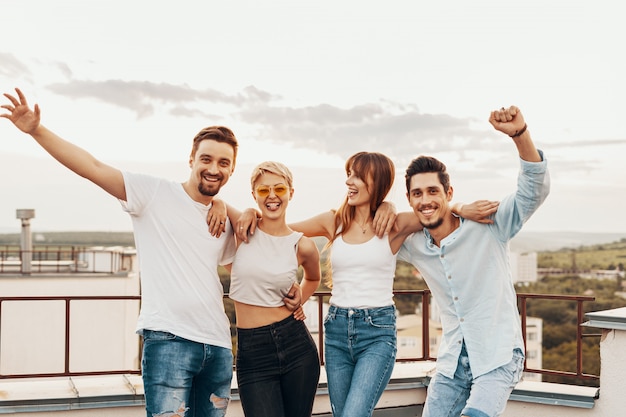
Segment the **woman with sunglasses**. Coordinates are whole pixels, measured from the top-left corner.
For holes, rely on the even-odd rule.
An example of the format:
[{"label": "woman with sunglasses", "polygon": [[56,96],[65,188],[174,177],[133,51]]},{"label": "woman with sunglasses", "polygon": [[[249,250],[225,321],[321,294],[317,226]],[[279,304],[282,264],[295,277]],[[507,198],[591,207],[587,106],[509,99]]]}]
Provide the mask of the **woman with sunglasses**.
[{"label": "woman with sunglasses", "polygon": [[[323,236],[328,239],[329,285],[331,289],[330,307],[324,321],[325,337],[325,366],[333,417],[356,417],[371,416],[375,407],[390,379],[396,356],[396,311],[393,299],[393,282],[396,266],[396,256],[407,235],[423,229],[413,212],[384,214],[374,227],[374,216],[392,187],[395,176],[395,166],[387,156],[374,152],[359,152],[350,157],[345,164],[348,191],[344,201],[337,210],[328,211],[301,222],[290,224],[290,228],[310,237]],[[487,202],[483,200],[466,206],[457,205],[456,212],[467,218],[487,222],[484,217],[495,211],[498,202]],[[237,223],[238,237],[243,240],[255,238],[254,218],[259,214],[247,209]],[[376,230],[386,228],[383,238],[376,238]],[[251,236],[243,234],[250,227]],[[388,227],[389,222],[395,223],[395,228]],[[263,213],[259,224],[265,221]]]},{"label": "woman with sunglasses", "polygon": [[291,171],[279,162],[263,162],[254,169],[251,176],[252,194],[262,215],[255,234],[249,238],[247,244],[239,245],[231,269],[231,282],[229,296],[234,302],[237,322],[236,374],[243,411],[247,417],[310,417],[320,374],[320,365],[316,345],[304,323],[304,316],[301,307],[293,313],[284,304],[283,299],[297,282],[297,275],[300,265],[303,270],[303,277],[299,285],[303,304],[318,287],[320,279],[319,253],[315,243],[300,232],[295,232],[285,223],[286,210],[294,192]]}]

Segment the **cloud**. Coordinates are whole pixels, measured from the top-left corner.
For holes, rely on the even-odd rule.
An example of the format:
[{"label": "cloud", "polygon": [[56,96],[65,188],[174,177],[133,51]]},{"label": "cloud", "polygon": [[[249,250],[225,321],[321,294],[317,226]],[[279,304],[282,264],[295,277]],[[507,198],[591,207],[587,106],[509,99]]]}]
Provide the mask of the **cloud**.
[{"label": "cloud", "polygon": [[11,79],[15,79],[23,77],[28,77],[28,78],[32,75],[30,71],[27,66],[21,61],[17,59],[14,55],[0,52],[0,76],[4,76]]},{"label": "cloud", "polygon": [[343,109],[329,104],[303,107],[284,107],[263,103],[250,106],[240,112],[241,121],[260,126],[259,135],[266,140],[296,147],[306,147],[345,158],[358,149],[379,151],[401,159],[406,159],[406,155],[416,156],[416,153],[427,153],[453,151],[460,152],[478,149],[505,150],[497,141],[494,132],[485,133],[472,127],[476,120],[469,118],[459,118],[444,114],[427,114],[419,112],[415,105],[380,101],[376,103],[367,103]]},{"label": "cloud", "polygon": [[199,109],[193,109],[192,105],[199,107],[203,101],[213,103],[231,105],[237,107],[243,106],[250,102],[257,103],[272,100],[272,95],[268,93],[251,86],[244,89],[242,93],[231,95],[212,89],[197,90],[187,85],[181,85],[143,81],[108,80],[104,81],[72,80],[68,82],[50,84],[46,87],[55,93],[74,98],[91,98],[115,106],[128,109],[136,113],[139,119],[154,115],[156,105],[177,105],[172,114],[181,115],[205,114]]},{"label": "cloud", "polygon": [[172,116],[179,117],[184,117],[193,118],[197,117],[212,120],[219,120],[223,119],[223,116],[215,114],[202,111],[196,108],[191,108],[184,106],[174,106],[169,112]]},{"label": "cloud", "polygon": [[590,139],[586,140],[581,140],[570,142],[547,143],[542,147],[556,149],[560,148],[564,148],[568,149],[574,147],[578,148],[591,146],[592,147],[603,146],[626,145],[626,139],[599,139],[597,140]]},{"label": "cloud", "polygon": [[[504,149],[494,138],[493,131],[487,134],[470,127],[477,122],[470,118],[460,118],[444,114],[428,114],[420,112],[415,104],[384,101],[356,105],[349,108],[342,108],[326,103],[309,106],[296,107],[277,104],[283,97],[250,85],[234,95],[210,88],[197,89],[185,84],[158,83],[146,81],[109,80],[103,81],[71,80],[48,85],[49,90],[68,97],[96,100],[135,112],[139,119],[151,116],[161,107],[175,117],[224,119],[209,110],[213,104],[226,105],[232,109],[234,117],[249,125],[256,126],[259,139],[297,148],[308,148],[345,158],[358,149],[380,151],[403,161],[407,160],[406,155],[417,156],[415,154],[453,151],[461,153],[481,148],[493,150]],[[64,68],[69,75],[70,68]]]},{"label": "cloud", "polygon": [[[483,120],[467,117],[457,117],[447,114],[422,113],[415,103],[400,103],[387,100],[360,104],[345,108],[326,103],[300,107],[281,104],[282,97],[251,85],[233,94],[210,88],[197,89],[185,84],[158,83],[145,81],[108,80],[104,81],[71,80],[64,83],[57,83],[47,86],[51,91],[69,97],[93,99],[135,112],[138,118],[145,118],[154,114],[158,108],[163,108],[174,117],[226,119],[226,114],[218,115],[210,105],[225,105],[233,112],[229,116],[255,128],[257,139],[293,148],[310,149],[345,159],[357,150],[379,151],[388,155],[401,167],[420,154],[438,155],[446,154],[445,160],[463,164],[478,177],[485,178],[496,172],[508,173],[511,168],[512,145]],[[593,172],[603,165],[600,160],[566,161],[551,157],[554,170],[562,175],[574,171]],[[541,144],[542,149],[550,150],[550,155],[558,155],[558,149],[577,147],[624,145],[624,138]],[[481,163],[487,161],[492,170],[480,170]]]},{"label": "cloud", "polygon": [[64,62],[57,62],[53,65],[68,79],[72,79],[73,73],[69,65]]}]

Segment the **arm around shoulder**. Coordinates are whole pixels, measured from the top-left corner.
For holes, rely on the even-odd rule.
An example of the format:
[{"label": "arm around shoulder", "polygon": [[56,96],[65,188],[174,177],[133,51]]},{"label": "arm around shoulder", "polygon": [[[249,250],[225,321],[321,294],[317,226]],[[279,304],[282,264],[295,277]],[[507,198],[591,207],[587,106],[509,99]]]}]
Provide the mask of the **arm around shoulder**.
[{"label": "arm around shoulder", "polygon": [[335,219],[334,211],[325,212],[305,220],[289,224],[290,229],[301,232],[306,236],[309,237],[323,236],[330,240],[334,235]]},{"label": "arm around shoulder", "polygon": [[402,212],[397,214],[395,226],[389,234],[389,240],[391,249],[394,254],[398,252],[404,241],[410,234],[423,230],[423,227],[414,212]]}]

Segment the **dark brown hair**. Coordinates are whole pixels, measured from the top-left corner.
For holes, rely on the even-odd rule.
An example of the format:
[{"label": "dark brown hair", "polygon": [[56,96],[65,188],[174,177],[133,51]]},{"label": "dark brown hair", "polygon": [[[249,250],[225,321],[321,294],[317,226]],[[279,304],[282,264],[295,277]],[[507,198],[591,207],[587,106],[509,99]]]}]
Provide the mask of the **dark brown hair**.
[{"label": "dark brown hair", "polygon": [[238,142],[233,132],[229,128],[222,126],[211,126],[203,129],[194,137],[192,146],[191,157],[194,158],[201,141],[206,140],[213,140],[219,142],[226,143],[232,146],[234,151],[234,155],[233,166],[237,156],[238,146]]},{"label": "dark brown hair", "polygon": [[424,156],[422,155],[412,160],[407,169],[405,175],[407,193],[410,193],[410,185],[411,179],[414,175],[424,173],[437,173],[439,180],[443,187],[446,194],[448,192],[450,185],[450,178],[445,164],[435,158],[428,156]]}]

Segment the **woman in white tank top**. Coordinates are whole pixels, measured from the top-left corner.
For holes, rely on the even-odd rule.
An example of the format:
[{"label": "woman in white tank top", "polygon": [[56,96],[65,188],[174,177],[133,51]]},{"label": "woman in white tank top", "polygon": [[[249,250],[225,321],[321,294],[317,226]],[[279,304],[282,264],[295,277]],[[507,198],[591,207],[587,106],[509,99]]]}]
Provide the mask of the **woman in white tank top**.
[{"label": "woman in white tank top", "polygon": [[231,283],[229,296],[234,302],[237,321],[237,336],[236,373],[239,393],[245,415],[249,417],[310,417],[319,379],[320,365],[317,347],[303,321],[304,317],[301,307],[294,313],[300,320],[284,305],[284,297],[297,282],[297,275],[300,265],[303,271],[303,278],[296,290],[301,292],[301,303],[305,302],[318,287],[320,279],[319,253],[314,241],[287,227],[285,219],[286,209],[293,194],[292,175],[287,167],[278,162],[265,162],[254,168],[251,179],[252,194],[264,219],[259,222],[257,233],[249,239],[248,244],[239,244],[231,270]]},{"label": "woman in white tank top", "polygon": [[[386,234],[381,238],[376,236],[373,222],[375,213],[391,189],[395,176],[395,169],[392,161],[383,154],[370,152],[359,152],[348,159],[345,165],[348,191],[343,204],[335,211],[326,212],[307,220],[291,225],[293,229],[303,232],[306,236],[325,236],[329,241],[329,285],[332,289],[329,311],[324,321],[325,337],[325,365],[333,416],[371,416],[375,407],[391,376],[396,356],[396,313],[393,301],[393,282],[396,264],[396,255],[406,235],[421,229],[416,221]],[[403,217],[404,221],[413,218]]]}]

